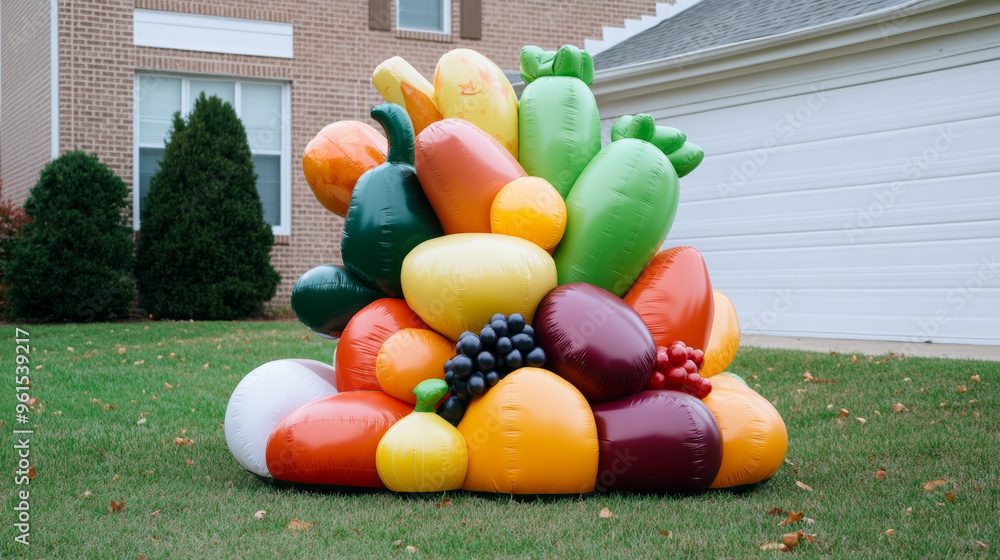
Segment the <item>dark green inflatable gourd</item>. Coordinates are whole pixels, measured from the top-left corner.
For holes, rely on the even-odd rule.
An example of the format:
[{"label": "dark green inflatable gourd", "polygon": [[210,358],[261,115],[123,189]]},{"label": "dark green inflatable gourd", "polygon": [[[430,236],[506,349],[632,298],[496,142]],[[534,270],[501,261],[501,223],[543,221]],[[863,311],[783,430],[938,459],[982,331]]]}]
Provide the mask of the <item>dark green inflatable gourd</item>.
[{"label": "dark green inflatable gourd", "polygon": [[[568,215],[566,232],[554,255],[560,285],[576,282],[585,282],[605,289],[620,297],[626,293],[663,243],[674,219],[679,197],[678,173],[657,143],[675,135],[663,127],[656,127],[651,115],[640,114],[630,120],[625,130],[617,133],[618,139],[602,149],[583,171],[573,186],[566,200]],[[685,140],[680,132],[680,139],[675,137],[667,143],[668,147],[683,145]]]},{"label": "dark green inflatable gourd", "polygon": [[518,111],[519,131],[518,161],[529,175],[547,179],[565,200],[579,175],[601,148],[600,118],[595,98],[589,88],[594,76],[593,60],[590,54],[568,44],[557,51],[546,51],[534,46],[523,47],[520,54],[521,75],[527,85],[520,98]]},{"label": "dark green inflatable gourd", "polygon": [[444,235],[442,228],[418,181],[414,166],[414,130],[406,111],[398,105],[386,103],[371,109],[371,116],[382,125],[387,134],[389,148],[386,161],[360,177],[352,193],[342,234],[341,253],[346,267],[390,297],[402,297],[400,274],[403,260],[412,249],[424,241]]},{"label": "dark green inflatable gourd", "polygon": [[292,310],[301,322],[317,333],[328,333],[337,338],[349,321],[356,313],[372,302],[385,296],[357,276],[342,266],[329,264],[318,266],[308,271],[299,278],[293,288],[291,299]]}]

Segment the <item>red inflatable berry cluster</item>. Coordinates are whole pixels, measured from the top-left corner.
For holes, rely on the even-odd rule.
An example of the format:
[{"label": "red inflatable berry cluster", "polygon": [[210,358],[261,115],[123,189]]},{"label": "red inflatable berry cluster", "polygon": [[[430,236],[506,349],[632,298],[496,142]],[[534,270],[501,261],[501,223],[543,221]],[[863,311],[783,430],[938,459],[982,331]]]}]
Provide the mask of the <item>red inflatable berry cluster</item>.
[{"label": "red inflatable berry cluster", "polygon": [[655,371],[648,386],[649,389],[664,389],[681,390],[702,399],[710,394],[712,386],[708,379],[704,378],[698,373],[703,366],[704,354],[702,350],[688,347],[681,341],[675,341],[667,347],[657,347]]}]

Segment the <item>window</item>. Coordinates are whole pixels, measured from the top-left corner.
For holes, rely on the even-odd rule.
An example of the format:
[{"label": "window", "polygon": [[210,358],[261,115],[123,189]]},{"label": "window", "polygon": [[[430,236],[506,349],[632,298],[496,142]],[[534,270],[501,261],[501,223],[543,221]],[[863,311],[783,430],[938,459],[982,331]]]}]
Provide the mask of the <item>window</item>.
[{"label": "window", "polygon": [[137,231],[140,227],[141,208],[149,189],[151,179],[158,169],[165,152],[165,144],[172,126],[174,112],[181,111],[185,116],[189,114],[197,97],[203,92],[208,96],[215,95],[232,105],[245,126],[257,178],[256,186],[264,209],[264,217],[276,235],[289,235],[291,210],[290,109],[290,91],[287,83],[238,80],[205,76],[190,76],[162,75],[137,73],[135,92],[135,130],[133,199],[134,203],[133,225]]},{"label": "window", "polygon": [[397,0],[397,29],[433,32],[451,34],[451,0]]}]

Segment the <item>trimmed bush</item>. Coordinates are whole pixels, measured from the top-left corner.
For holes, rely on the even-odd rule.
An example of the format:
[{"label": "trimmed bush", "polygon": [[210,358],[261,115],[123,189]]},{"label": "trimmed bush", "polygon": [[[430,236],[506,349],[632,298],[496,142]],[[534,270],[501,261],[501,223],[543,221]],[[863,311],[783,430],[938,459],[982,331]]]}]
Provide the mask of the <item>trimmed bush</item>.
[{"label": "trimmed bush", "polygon": [[280,277],[269,262],[274,236],[264,218],[245,130],[232,107],[216,97],[206,98],[203,93],[197,100],[190,116],[186,121],[177,113],[160,168],[153,177],[141,216],[136,273],[141,307],[156,318],[223,320],[242,318],[263,313],[265,302],[274,296]]},{"label": "trimmed bush", "polygon": [[94,155],[72,150],[47,164],[25,204],[25,211],[33,220],[24,227],[7,270],[7,278],[12,284],[7,293],[14,316],[26,319],[83,322],[111,319],[128,315],[134,296],[134,286],[129,274],[132,263],[133,241],[128,224],[128,186]]},{"label": "trimmed bush", "polygon": [[25,225],[30,222],[30,218],[23,208],[15,206],[12,200],[8,199],[0,202],[0,317],[7,317],[12,313],[6,293],[10,286],[9,282],[6,276],[9,265],[13,257],[13,251],[16,246]]}]

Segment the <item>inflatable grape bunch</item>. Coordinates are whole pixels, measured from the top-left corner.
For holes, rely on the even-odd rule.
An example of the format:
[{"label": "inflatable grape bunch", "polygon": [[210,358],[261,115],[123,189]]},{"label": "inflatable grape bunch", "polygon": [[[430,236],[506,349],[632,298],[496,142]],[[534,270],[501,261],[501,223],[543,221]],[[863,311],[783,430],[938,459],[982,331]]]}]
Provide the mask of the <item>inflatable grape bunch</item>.
[{"label": "inflatable grape bunch", "polygon": [[520,56],[525,87],[519,101],[500,68],[473,50],[455,49],[441,57],[431,83],[398,56],[376,67],[371,81],[388,102],[370,111],[387,136],[356,120],[327,125],[306,148],[302,167],[319,203],[345,218],[341,247],[344,265],[322,264],[304,274],[293,287],[292,308],[308,329],[339,340],[333,365],[307,360],[281,360],[262,365],[243,378],[228,402],[225,427],[228,446],[240,465],[262,478],[307,486],[388,488],[398,492],[435,492],[458,489],[509,494],[580,494],[594,491],[689,492],[757,483],[775,474],[787,451],[787,430],[773,406],[726,369],[738,350],[740,334],[735,308],[726,296],[712,287],[702,254],[690,246],[661,250],[677,210],[680,178],[697,168],[704,155],[679,129],[658,125],[649,114],[623,116],[611,129],[612,143],[602,147],[596,102],[588,87],[594,75],[590,54],[567,45],[554,52],[526,46]]}]

